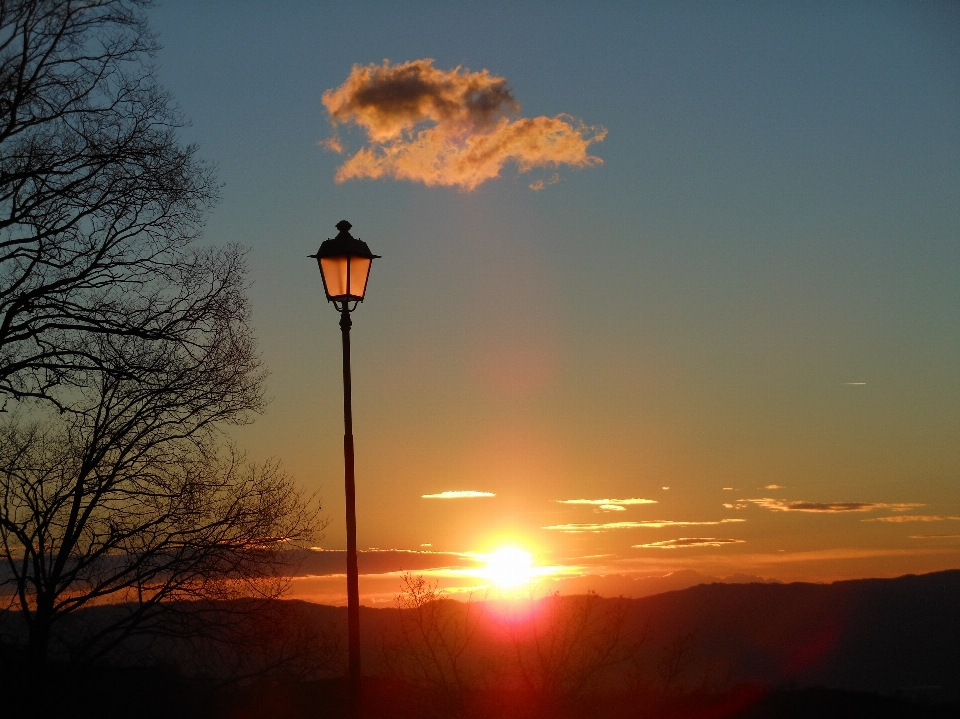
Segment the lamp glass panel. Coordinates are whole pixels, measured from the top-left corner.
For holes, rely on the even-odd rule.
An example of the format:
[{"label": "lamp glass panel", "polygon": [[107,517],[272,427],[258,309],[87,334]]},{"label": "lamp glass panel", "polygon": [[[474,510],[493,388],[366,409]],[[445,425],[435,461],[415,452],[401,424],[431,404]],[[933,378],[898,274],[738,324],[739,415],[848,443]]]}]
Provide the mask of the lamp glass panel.
[{"label": "lamp glass panel", "polygon": [[327,292],[330,297],[340,297],[348,294],[347,279],[348,258],[343,256],[338,257],[328,257],[320,258],[320,265]]},{"label": "lamp glass panel", "polygon": [[367,258],[357,257],[351,257],[350,260],[351,265],[349,294],[354,297],[363,298],[365,293],[365,289],[371,265],[371,260]]}]

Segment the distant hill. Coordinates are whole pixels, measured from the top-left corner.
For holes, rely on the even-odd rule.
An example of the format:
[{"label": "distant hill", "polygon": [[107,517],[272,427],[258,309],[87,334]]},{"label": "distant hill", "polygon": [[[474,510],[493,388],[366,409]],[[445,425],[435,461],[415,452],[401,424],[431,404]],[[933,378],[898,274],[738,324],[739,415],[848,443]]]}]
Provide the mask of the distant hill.
[{"label": "distant hill", "polygon": [[[648,662],[655,662],[681,639],[687,637],[686,672],[690,681],[708,674],[712,682],[726,685],[755,684],[771,687],[822,687],[893,694],[938,701],[960,701],[960,569],[895,578],[842,581],[826,584],[800,583],[712,583],[630,600],[628,620],[633,632],[648,631]],[[362,608],[362,634],[366,666],[373,666],[382,638],[389,637],[396,622],[396,609]],[[314,606],[309,610],[317,619],[343,626],[343,608]],[[475,642],[494,643],[496,632],[496,612],[489,611]]]},{"label": "distant hill", "polygon": [[892,579],[869,579],[820,584],[709,584],[634,600],[635,621],[649,621],[655,641],[664,642],[682,634],[693,634],[693,650],[704,664],[713,661],[730,673],[732,682],[798,686],[822,686],[856,690],[895,692],[938,698],[960,698],[960,569],[917,576],[910,575]]},{"label": "distant hill", "polygon": [[[960,703],[960,569],[923,575],[836,582],[831,584],[711,583],[636,599],[599,599],[596,606],[624,608],[623,635],[647,637],[639,660],[651,686],[664,679],[664,667],[672,666],[678,686],[691,696],[703,691],[717,695],[743,686],[795,692],[809,686],[849,692],[873,692],[913,700]],[[325,661],[313,678],[334,677],[342,672],[346,622],[345,608],[290,601],[276,602],[269,621],[257,620],[253,639],[209,652],[204,648],[205,639],[143,638],[129,641],[109,658],[114,664],[179,666],[184,674],[258,670],[255,663],[275,661],[282,649],[297,646],[307,650],[297,671],[321,656]],[[445,602],[451,627],[469,613],[480,618],[469,650],[464,656],[464,667],[511,662],[510,629],[498,604]],[[385,648],[398,640],[399,615],[396,609],[362,607],[361,617],[364,666],[368,673],[381,671]],[[74,632],[88,631],[124,606],[87,609],[75,621]],[[16,615],[0,615],[8,643],[16,640]],[[574,596],[558,600],[573,607],[581,600]]]}]

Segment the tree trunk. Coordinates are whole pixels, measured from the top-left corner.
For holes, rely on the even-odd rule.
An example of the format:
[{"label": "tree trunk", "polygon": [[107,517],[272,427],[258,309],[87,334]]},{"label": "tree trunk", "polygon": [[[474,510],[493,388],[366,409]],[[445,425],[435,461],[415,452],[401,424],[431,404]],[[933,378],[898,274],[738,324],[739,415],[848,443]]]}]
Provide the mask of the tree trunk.
[{"label": "tree trunk", "polygon": [[52,602],[44,598],[38,598],[37,607],[32,619],[29,631],[28,660],[31,667],[36,669],[45,667],[47,659],[47,654],[53,615]]}]

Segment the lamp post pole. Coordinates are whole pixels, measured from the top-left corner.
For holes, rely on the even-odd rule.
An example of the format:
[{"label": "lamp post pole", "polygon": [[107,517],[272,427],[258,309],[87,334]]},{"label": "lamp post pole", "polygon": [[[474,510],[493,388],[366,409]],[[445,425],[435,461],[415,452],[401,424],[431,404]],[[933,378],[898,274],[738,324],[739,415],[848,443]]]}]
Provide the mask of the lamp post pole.
[{"label": "lamp post pole", "polygon": [[379,257],[371,252],[366,243],[350,234],[351,224],[343,219],[336,226],[339,232],[336,237],[323,242],[316,254],[308,256],[316,260],[321,273],[326,298],[340,313],[342,340],[344,421],[344,467],[347,543],[348,647],[348,691],[351,716],[359,716],[361,675],[359,620],[359,598],[356,517],[356,501],[352,409],[350,334],[352,323],[350,314],[364,299],[369,274],[373,260]]},{"label": "lamp post pole", "polygon": [[350,314],[345,304],[339,322],[342,334],[344,421],[344,469],[347,539],[347,583],[348,605],[348,645],[349,679],[351,698],[355,703],[359,693],[361,672],[359,628],[359,599],[356,527],[356,499],[354,465],[354,452],[352,418],[352,398],[350,348],[350,331],[352,324]]}]

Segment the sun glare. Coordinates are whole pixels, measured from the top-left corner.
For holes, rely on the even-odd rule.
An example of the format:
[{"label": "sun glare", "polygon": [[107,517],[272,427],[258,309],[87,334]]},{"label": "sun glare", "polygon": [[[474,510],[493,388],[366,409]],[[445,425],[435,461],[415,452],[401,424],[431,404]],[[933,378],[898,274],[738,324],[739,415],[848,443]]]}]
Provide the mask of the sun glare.
[{"label": "sun glare", "polygon": [[487,555],[484,576],[497,586],[503,589],[512,589],[528,584],[533,576],[533,560],[530,553],[515,547],[504,547],[492,553]]}]

